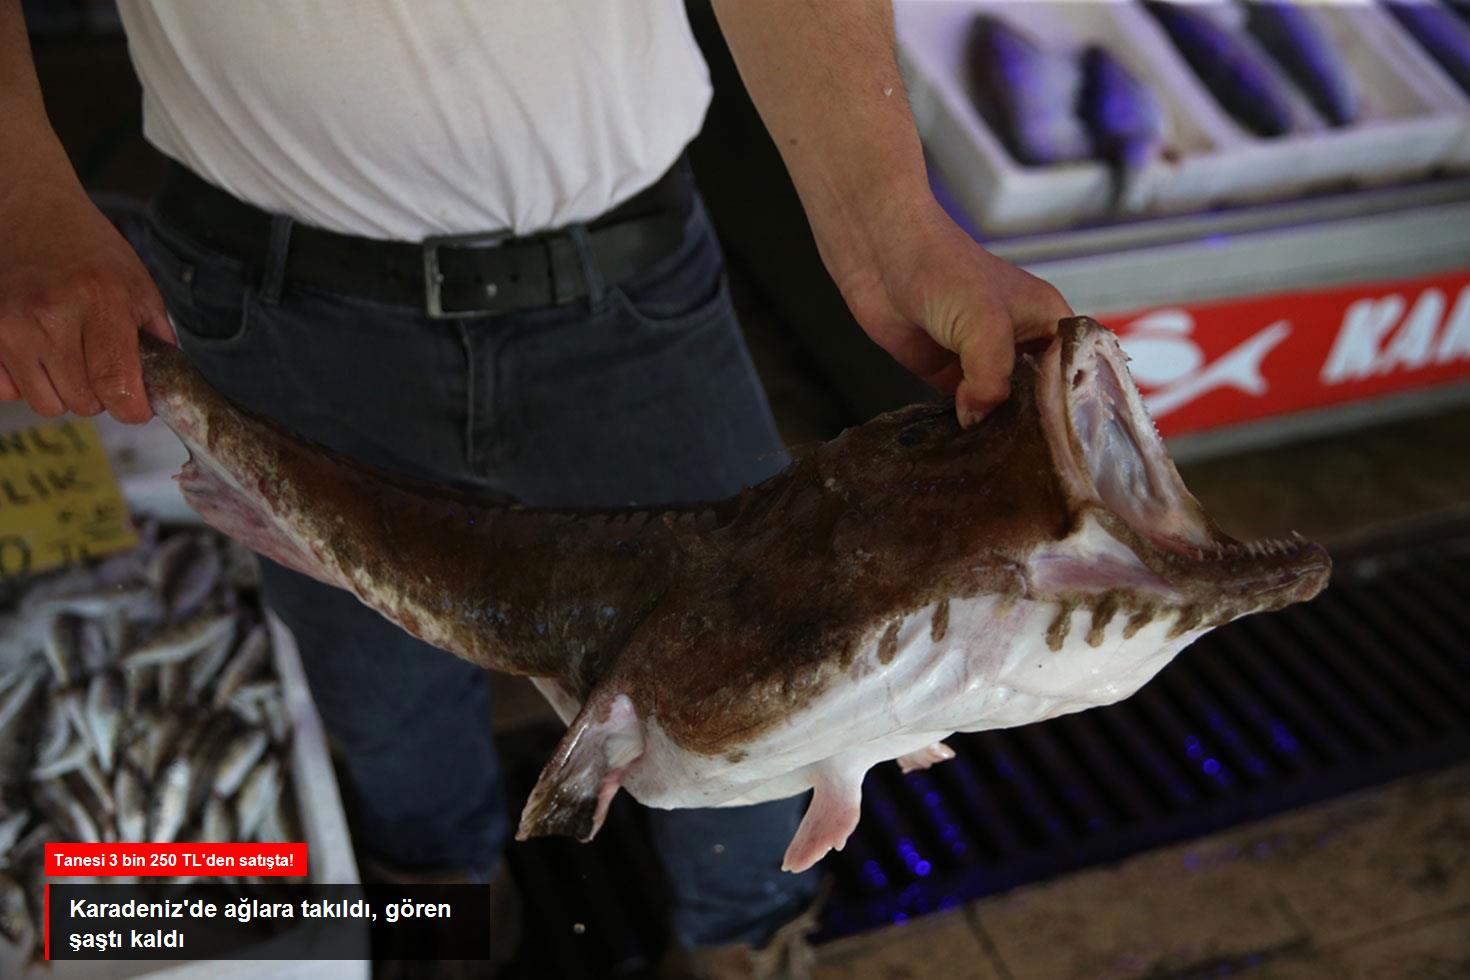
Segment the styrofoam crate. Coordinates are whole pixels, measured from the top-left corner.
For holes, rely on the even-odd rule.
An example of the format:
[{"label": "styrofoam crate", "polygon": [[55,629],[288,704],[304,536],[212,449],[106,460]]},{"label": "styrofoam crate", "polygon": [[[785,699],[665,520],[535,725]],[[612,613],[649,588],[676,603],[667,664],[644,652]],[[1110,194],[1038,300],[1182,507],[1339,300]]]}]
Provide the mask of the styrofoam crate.
[{"label": "styrofoam crate", "polygon": [[[1439,83],[1418,61],[1403,56],[1393,19],[1377,5],[1350,0],[1327,0],[1303,4],[1350,67],[1362,96],[1362,118],[1345,127],[1329,127],[1267,55],[1262,59],[1282,84],[1299,121],[1299,132],[1266,139],[1247,132],[1214,100],[1158,21],[1132,4],[1115,9],[1137,34],[1136,44],[1155,67],[1155,77],[1186,77],[1179,94],[1221,139],[1211,152],[1181,155],[1160,187],[1155,203],[1159,211],[1174,212],[1220,204],[1275,199],[1348,182],[1376,185],[1426,174],[1449,161],[1461,137],[1465,122]],[[1227,23],[1239,23],[1245,13],[1241,5],[1199,0],[1196,5]]]},{"label": "styrofoam crate", "polygon": [[[1105,215],[1110,210],[1114,183],[1108,167],[1098,160],[1047,166],[1026,166],[1017,162],[982,119],[970,96],[966,58],[972,20],[980,13],[995,14],[1050,47],[1073,52],[1090,43],[1105,44],[1137,74],[1144,73],[1108,3],[991,2],[987,0],[903,0],[894,5],[899,59],[917,124],[929,158],[972,219],[987,233],[1007,233],[1053,228]],[[1211,138],[1178,109],[1167,92],[1158,93],[1175,138],[1196,149]],[[1152,175],[1145,173],[1139,182],[1146,185]]]},{"label": "styrofoam crate", "polygon": [[1403,66],[1406,73],[1410,73],[1426,97],[1444,109],[1457,115],[1461,121],[1460,134],[1442,163],[1453,172],[1470,171],[1470,93],[1466,93],[1410,33],[1390,13],[1374,5],[1386,27],[1374,38],[1384,51],[1390,54],[1395,63]]}]

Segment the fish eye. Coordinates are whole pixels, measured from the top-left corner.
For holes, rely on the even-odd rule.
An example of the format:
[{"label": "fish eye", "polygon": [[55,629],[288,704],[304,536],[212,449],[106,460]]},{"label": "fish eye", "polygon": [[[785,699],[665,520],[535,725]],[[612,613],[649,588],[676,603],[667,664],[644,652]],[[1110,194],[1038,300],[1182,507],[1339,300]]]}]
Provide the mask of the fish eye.
[{"label": "fish eye", "polygon": [[897,437],[898,444],[907,447],[916,445],[924,440],[924,433],[920,427],[914,426],[900,431]]}]

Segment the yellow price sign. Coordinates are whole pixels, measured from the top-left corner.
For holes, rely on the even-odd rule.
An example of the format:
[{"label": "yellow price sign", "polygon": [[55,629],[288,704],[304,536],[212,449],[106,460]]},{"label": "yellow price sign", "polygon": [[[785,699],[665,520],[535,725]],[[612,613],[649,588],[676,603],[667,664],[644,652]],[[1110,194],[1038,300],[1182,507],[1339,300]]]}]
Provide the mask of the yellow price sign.
[{"label": "yellow price sign", "polygon": [[96,428],[86,419],[71,419],[55,424],[45,424],[0,433],[0,579],[17,577],[134,546],[137,542],[128,513]]}]

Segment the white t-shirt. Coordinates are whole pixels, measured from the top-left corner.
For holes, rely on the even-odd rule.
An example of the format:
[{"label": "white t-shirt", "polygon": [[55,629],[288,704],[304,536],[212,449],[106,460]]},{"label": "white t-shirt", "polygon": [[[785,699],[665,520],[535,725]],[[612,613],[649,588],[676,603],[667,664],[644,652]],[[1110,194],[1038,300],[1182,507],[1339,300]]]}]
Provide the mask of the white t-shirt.
[{"label": "white t-shirt", "polygon": [[428,235],[511,230],[521,235],[595,217],[656,181],[700,128],[710,95],[708,74],[678,0],[119,0],[132,59],[144,87],[144,135],[164,153],[243,200],[315,226],[371,237],[416,241]]}]

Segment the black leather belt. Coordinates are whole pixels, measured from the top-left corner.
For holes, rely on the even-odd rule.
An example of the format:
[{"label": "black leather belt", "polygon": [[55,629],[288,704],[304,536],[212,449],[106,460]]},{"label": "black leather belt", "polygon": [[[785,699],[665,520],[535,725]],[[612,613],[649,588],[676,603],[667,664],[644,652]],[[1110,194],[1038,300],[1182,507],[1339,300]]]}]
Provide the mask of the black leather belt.
[{"label": "black leather belt", "polygon": [[[291,225],[283,280],[393,305],[420,306],[433,318],[476,317],[565,304],[587,296],[588,289],[581,258],[567,229],[523,237],[501,234],[438,236],[416,243],[356,237],[300,224]],[[612,285],[628,280],[680,245],[695,189],[686,161],[682,158],[658,182],[587,225],[589,250],[605,284]],[[222,191],[177,164],[170,171],[154,206],[160,218],[189,235],[262,271],[270,248],[273,216]]]}]

